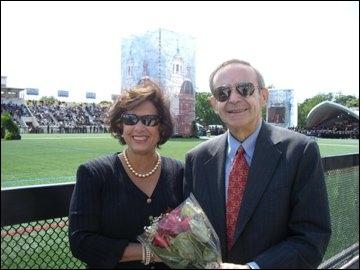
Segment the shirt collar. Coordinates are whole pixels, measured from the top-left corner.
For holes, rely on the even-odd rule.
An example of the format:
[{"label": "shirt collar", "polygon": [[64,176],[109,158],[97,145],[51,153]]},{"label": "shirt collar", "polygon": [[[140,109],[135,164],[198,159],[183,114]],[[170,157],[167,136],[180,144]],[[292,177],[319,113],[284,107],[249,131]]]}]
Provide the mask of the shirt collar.
[{"label": "shirt collar", "polygon": [[262,125],[262,121],[259,121],[259,123],[256,128],[254,132],[247,138],[242,142],[242,143],[238,140],[228,131],[227,142],[228,140],[228,148],[227,153],[229,157],[234,157],[239,147],[242,146],[246,155],[252,158],[255,148],[256,141]]}]

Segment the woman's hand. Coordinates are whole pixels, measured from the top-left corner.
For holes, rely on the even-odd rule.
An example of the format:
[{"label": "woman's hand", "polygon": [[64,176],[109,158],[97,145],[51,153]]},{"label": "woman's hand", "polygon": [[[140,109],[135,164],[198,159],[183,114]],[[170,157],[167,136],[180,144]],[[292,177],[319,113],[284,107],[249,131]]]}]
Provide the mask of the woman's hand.
[{"label": "woman's hand", "polygon": [[142,249],[141,244],[137,243],[129,243],[127,247],[126,247],[122,256],[120,260],[120,262],[136,261],[141,260],[142,260]]}]

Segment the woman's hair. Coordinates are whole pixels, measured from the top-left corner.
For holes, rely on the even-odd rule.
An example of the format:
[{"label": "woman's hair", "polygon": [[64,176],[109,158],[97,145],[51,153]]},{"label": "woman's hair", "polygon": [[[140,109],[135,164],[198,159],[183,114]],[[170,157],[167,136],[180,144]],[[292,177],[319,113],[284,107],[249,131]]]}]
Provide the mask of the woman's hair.
[{"label": "woman's hair", "polygon": [[138,85],[129,90],[124,91],[117,99],[113,105],[109,109],[105,120],[109,127],[109,131],[114,137],[118,139],[121,144],[127,144],[122,136],[123,130],[122,115],[128,111],[135,108],[146,101],[150,101],[155,107],[160,118],[159,131],[160,140],[157,144],[158,147],[166,142],[172,135],[174,126],[170,111],[170,103],[165,97],[162,90],[155,82],[149,79],[141,80]]}]

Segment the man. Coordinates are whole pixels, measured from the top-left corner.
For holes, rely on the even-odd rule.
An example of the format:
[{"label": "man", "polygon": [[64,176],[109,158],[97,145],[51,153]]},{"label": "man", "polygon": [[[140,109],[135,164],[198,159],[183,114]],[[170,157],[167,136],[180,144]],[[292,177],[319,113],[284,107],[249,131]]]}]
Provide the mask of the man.
[{"label": "man", "polygon": [[220,239],[223,262],[222,268],[316,268],[321,262],[330,238],[331,230],[327,195],[320,155],[316,142],[303,135],[265,123],[261,116],[261,108],[267,104],[268,93],[262,75],[247,62],[234,59],[221,64],[210,76],[210,88],[213,94],[210,101],[213,107],[228,128],[228,132],[201,144],[186,154],[184,191],[187,196],[191,191],[203,208]]}]

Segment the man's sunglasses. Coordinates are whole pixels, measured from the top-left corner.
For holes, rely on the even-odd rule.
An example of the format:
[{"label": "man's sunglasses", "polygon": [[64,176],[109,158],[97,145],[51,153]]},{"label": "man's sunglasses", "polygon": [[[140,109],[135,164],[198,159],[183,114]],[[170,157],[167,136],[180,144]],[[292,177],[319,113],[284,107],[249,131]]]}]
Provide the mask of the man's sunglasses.
[{"label": "man's sunglasses", "polygon": [[[225,86],[220,86],[216,88],[213,90],[213,94],[216,100],[220,102],[224,102],[228,100],[231,94],[231,86],[229,85],[223,85]],[[242,97],[246,97],[250,96],[254,93],[255,89],[255,85],[249,82],[240,82],[236,84],[234,86],[235,90],[236,88],[237,93],[241,95]]]},{"label": "man's sunglasses", "polygon": [[134,114],[123,114],[121,118],[122,122],[126,125],[136,125],[139,121],[140,120],[144,126],[155,126],[159,124],[160,120],[160,119],[159,115],[148,115],[138,116]]}]

